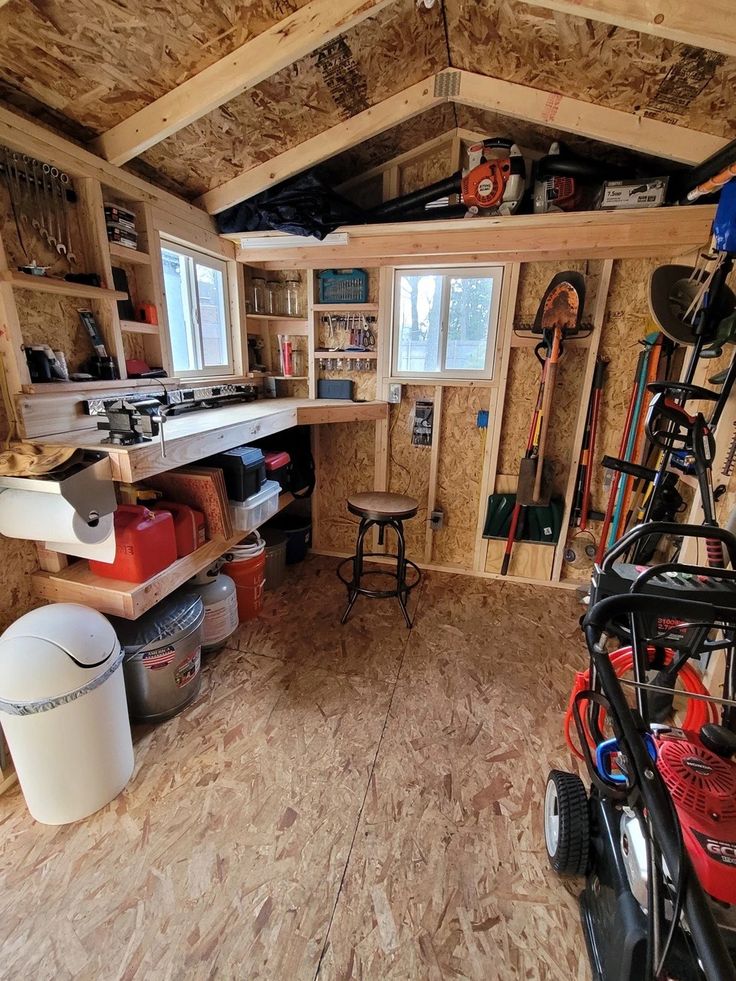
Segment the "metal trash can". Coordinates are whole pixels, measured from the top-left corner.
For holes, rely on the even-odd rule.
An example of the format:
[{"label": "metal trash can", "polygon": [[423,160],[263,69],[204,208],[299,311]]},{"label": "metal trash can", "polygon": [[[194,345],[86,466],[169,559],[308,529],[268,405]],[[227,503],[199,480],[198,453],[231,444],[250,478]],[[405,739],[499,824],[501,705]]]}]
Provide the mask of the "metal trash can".
[{"label": "metal trash can", "polygon": [[113,800],[126,785],[135,767],[125,694],[120,643],[107,619],[95,610],[76,604],[54,604],[35,609],[14,622],[0,638],[0,717],[23,795],[31,815],[41,823],[56,825],[79,821]]},{"label": "metal trash can", "polygon": [[198,693],[201,682],[201,662],[202,634],[205,611],[201,598],[193,593],[181,590],[170,595],[134,621],[110,617],[125,652],[124,669],[129,711],[132,720],[140,722],[159,722],[172,717],[185,707]]}]

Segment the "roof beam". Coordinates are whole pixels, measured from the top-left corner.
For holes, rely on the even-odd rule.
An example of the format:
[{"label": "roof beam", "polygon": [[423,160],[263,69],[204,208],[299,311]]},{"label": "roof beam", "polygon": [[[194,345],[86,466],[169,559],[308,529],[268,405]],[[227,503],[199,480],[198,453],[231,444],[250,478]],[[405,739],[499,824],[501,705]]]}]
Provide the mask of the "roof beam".
[{"label": "roof beam", "polygon": [[110,162],[120,166],[162,140],[325,44],[388,5],[393,0],[311,0],[307,4],[262,33],[109,130],[92,142],[92,149]]},{"label": "roof beam", "polygon": [[727,139],[677,125],[530,87],[465,71],[445,72],[445,81],[451,102],[490,111],[641,152],[688,164],[696,164],[726,145]]},{"label": "roof beam", "polygon": [[271,160],[250,169],[202,195],[195,203],[201,205],[211,214],[215,214],[366,140],[375,136],[445,100],[443,96],[435,94],[435,76],[431,76],[280,154]]},{"label": "roof beam", "polygon": [[561,13],[590,19],[647,34],[736,56],[736,22],[732,0],[712,0],[695,10],[690,0],[525,0],[529,5],[548,9]]}]

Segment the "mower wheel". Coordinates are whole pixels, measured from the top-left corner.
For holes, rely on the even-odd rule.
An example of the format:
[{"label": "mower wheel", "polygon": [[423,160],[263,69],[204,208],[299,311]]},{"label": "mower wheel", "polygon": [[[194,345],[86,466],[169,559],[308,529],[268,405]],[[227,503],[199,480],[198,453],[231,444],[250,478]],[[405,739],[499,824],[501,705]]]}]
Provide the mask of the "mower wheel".
[{"label": "mower wheel", "polygon": [[573,876],[584,875],[587,870],[590,844],[590,827],[588,798],[583,781],[575,774],[553,769],[548,776],[544,807],[544,823],[546,848],[552,868],[559,874]]}]

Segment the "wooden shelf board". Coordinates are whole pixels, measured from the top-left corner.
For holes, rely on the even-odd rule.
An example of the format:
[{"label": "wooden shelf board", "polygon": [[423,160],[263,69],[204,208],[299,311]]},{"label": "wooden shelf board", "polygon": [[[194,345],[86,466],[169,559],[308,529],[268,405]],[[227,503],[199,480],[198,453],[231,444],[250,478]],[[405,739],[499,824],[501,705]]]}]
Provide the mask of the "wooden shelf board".
[{"label": "wooden shelf board", "polygon": [[152,261],[150,254],[146,252],[124,246],[114,242],[109,242],[109,249],[111,257],[120,261],[140,265],[151,265]]},{"label": "wooden shelf board", "polygon": [[159,332],[159,325],[127,320],[120,320],[120,327],[123,332],[128,333],[134,333],[152,335],[158,336]]},{"label": "wooden shelf board", "polygon": [[299,376],[271,375],[275,380],[290,381],[295,381],[308,380],[308,376],[306,375]]},{"label": "wooden shelf board", "polygon": [[45,276],[34,276],[29,274],[10,271],[0,272],[0,280],[11,283],[14,288],[38,291],[61,295],[67,295],[100,300],[123,300],[128,299],[128,294],[124,292],[82,284],[68,282],[64,280]]},{"label": "wooden shelf board", "polygon": [[101,577],[92,572],[87,561],[80,559],[58,573],[39,571],[33,574],[34,588],[37,595],[53,601],[82,603],[104,613],[134,619],[138,617],[198,573],[206,568],[230,547],[243,539],[246,533],[240,531],[228,539],[218,539],[206,543],[194,552],[178,560],[144,583],[137,584]]},{"label": "wooden shelf board", "polygon": [[335,304],[314,304],[312,309],[316,312],[346,313],[363,312],[377,312],[379,308],[378,303],[337,303]]},{"label": "wooden shelf board", "polygon": [[246,319],[250,320],[282,322],[288,322],[296,324],[307,324],[307,318],[296,317],[285,315],[279,315],[252,313],[246,314]]},{"label": "wooden shelf board", "polygon": [[353,359],[351,360],[366,359],[373,360],[377,359],[377,352],[373,351],[360,352],[352,351],[317,351],[314,356],[315,360],[338,359]]},{"label": "wooden shelf board", "polygon": [[162,381],[165,385],[178,384],[179,379],[175,377],[166,377],[158,379],[134,379],[107,381],[97,380],[86,382],[64,382],[34,383],[22,386],[23,395],[42,395],[46,396],[65,395],[76,392],[83,393],[90,393],[98,391],[132,390],[140,388],[157,386],[160,391]]}]

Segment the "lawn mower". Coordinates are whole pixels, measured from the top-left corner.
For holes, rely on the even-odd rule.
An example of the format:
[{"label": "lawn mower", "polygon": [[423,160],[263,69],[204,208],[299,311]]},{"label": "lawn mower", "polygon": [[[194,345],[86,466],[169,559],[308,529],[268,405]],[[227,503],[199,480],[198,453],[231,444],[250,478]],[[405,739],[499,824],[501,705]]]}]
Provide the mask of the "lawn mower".
[{"label": "lawn mower", "polygon": [[[589,794],[578,774],[556,770],[549,773],[544,805],[545,842],[552,867],[561,875],[585,875],[585,885],[580,897],[581,917],[594,978],[603,981],[736,981],[736,761],[736,735],[727,723],[734,705],[732,660],[736,625],[736,603],[723,604],[706,588],[707,603],[684,598],[697,593],[695,586],[657,595],[646,591],[657,578],[697,577],[698,569],[670,564],[646,569],[632,591],[596,602],[583,620],[591,664],[573,696],[570,711],[591,783]],[[680,694],[691,700],[681,725],[650,722],[648,697],[663,690],[646,679],[660,663],[677,660],[681,679],[691,673]],[[727,650],[723,698],[709,696],[689,662],[692,651],[701,651],[708,637],[711,651]],[[608,653],[610,634],[626,618],[631,647]],[[736,596],[736,572],[722,570],[724,596],[729,588]],[[623,688],[635,691],[636,703],[632,709]],[[712,578],[712,570],[699,570]]]}]

